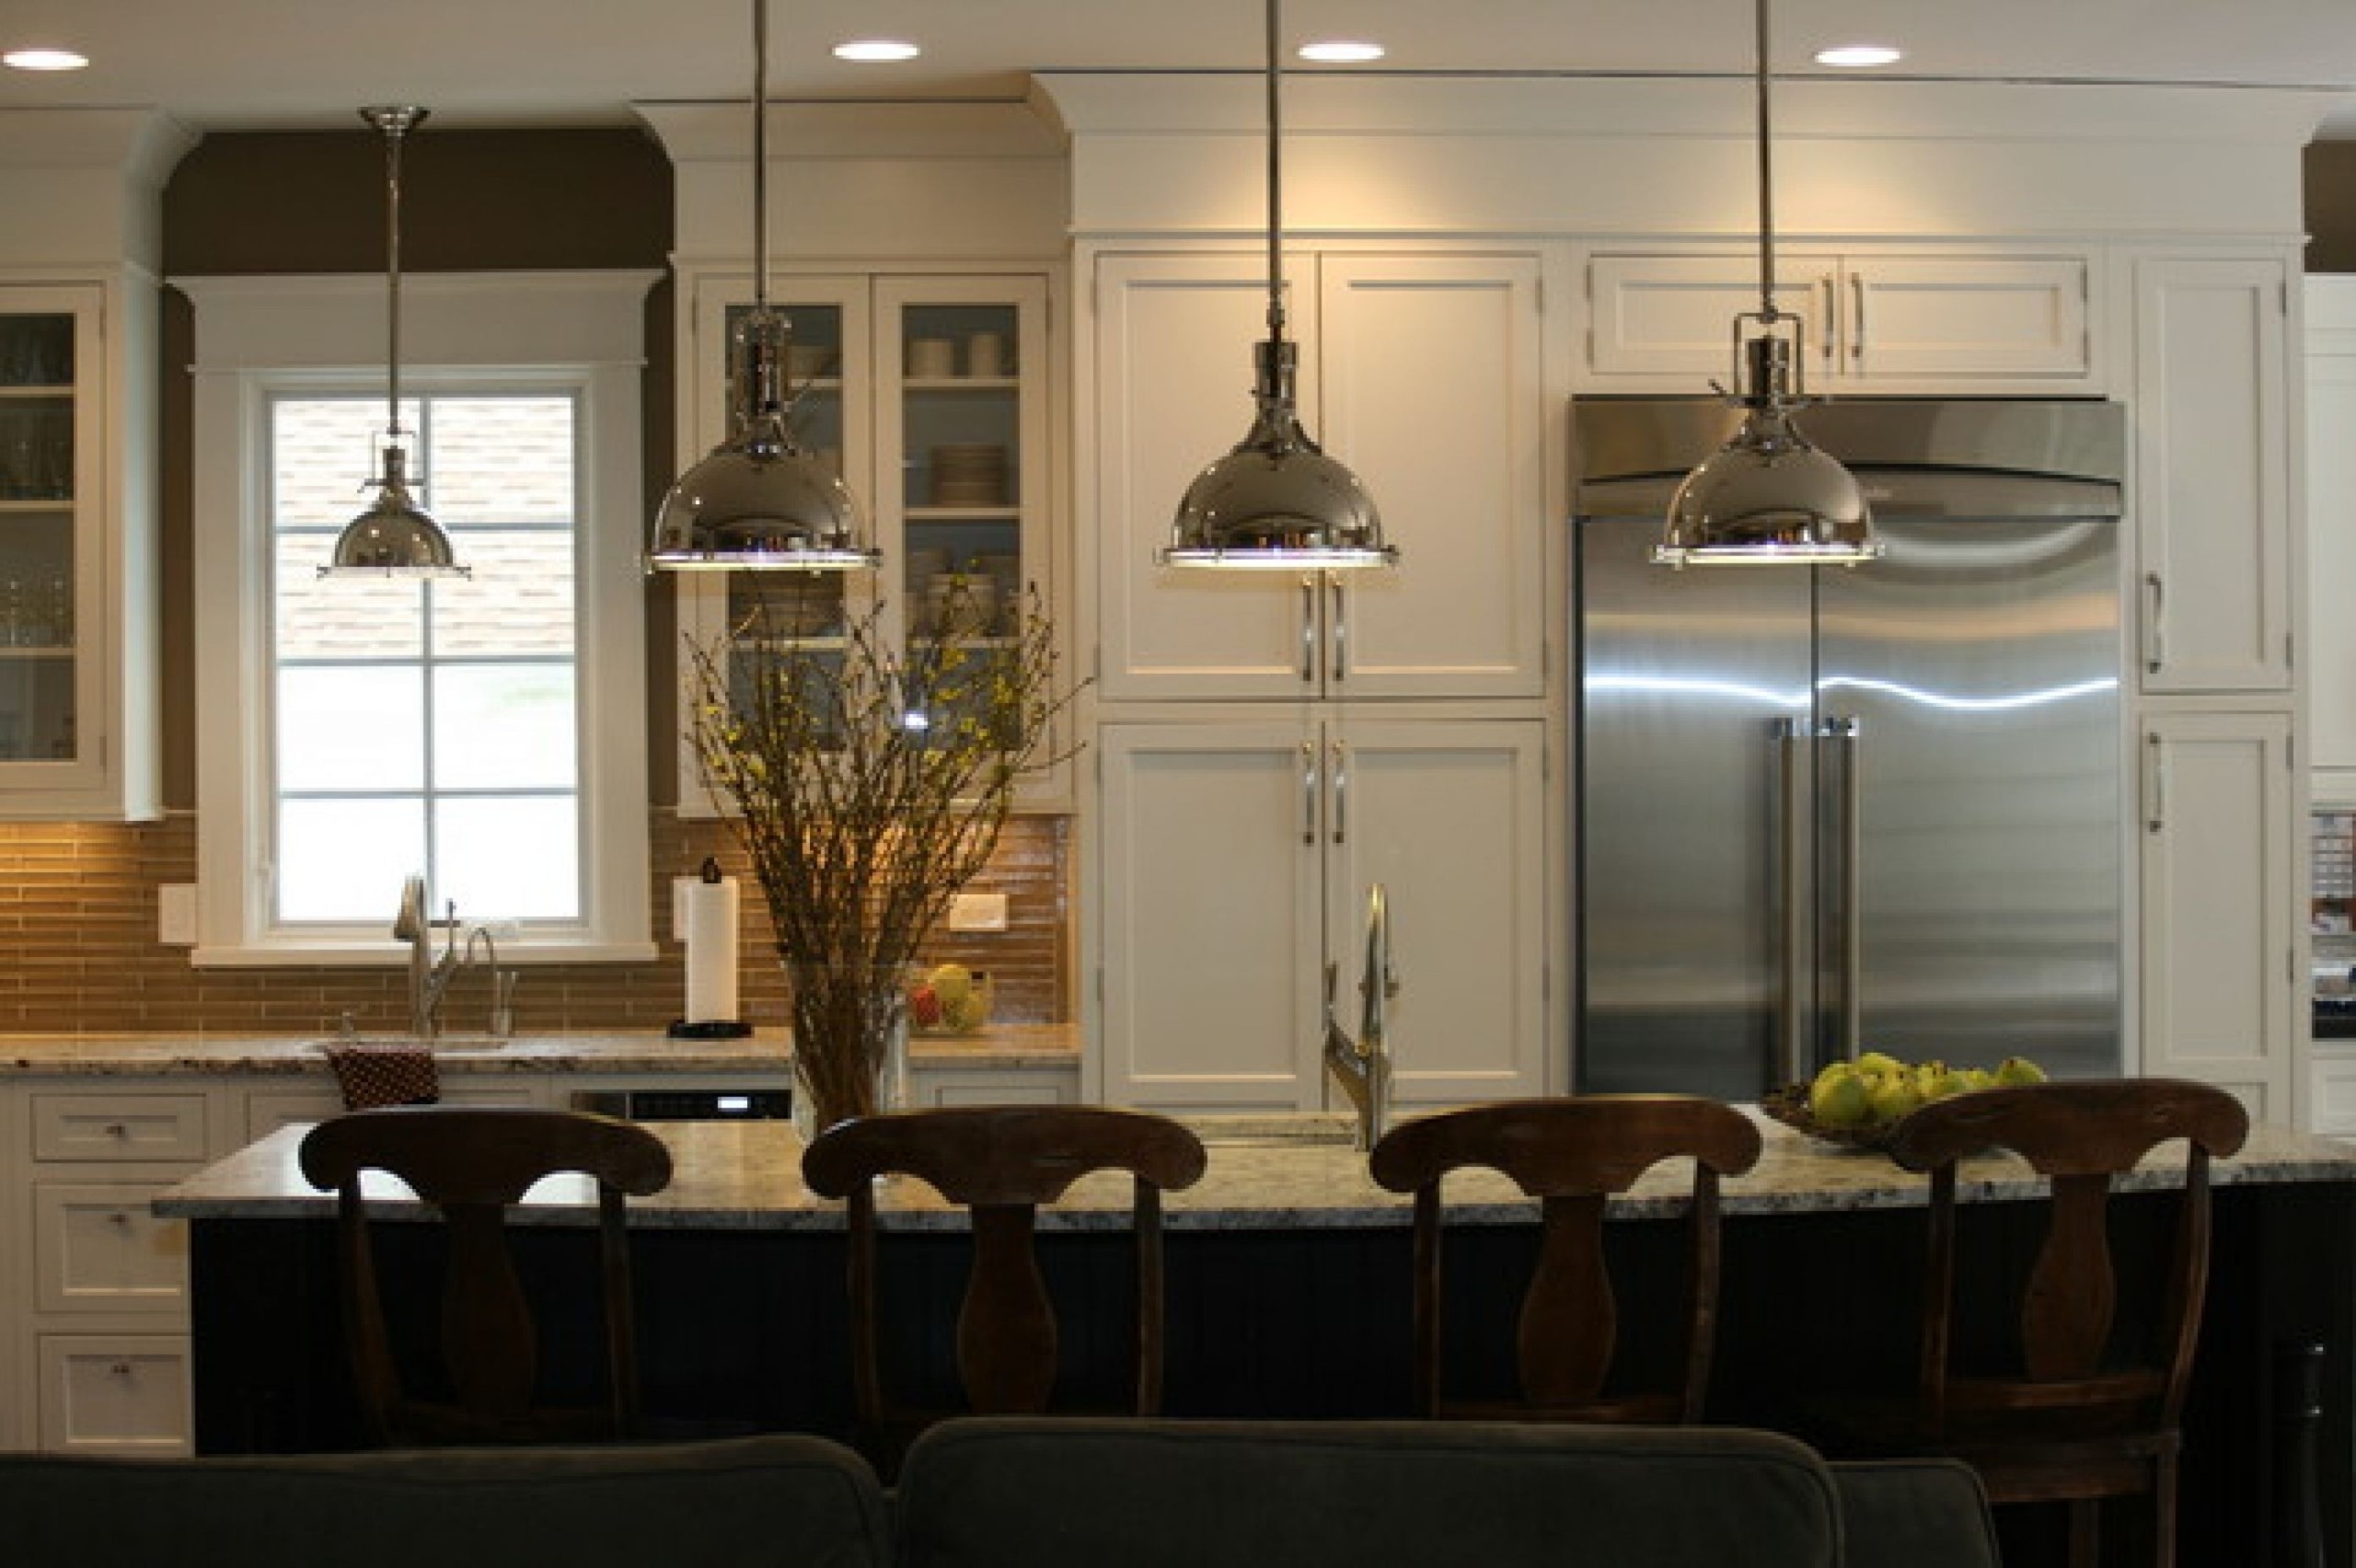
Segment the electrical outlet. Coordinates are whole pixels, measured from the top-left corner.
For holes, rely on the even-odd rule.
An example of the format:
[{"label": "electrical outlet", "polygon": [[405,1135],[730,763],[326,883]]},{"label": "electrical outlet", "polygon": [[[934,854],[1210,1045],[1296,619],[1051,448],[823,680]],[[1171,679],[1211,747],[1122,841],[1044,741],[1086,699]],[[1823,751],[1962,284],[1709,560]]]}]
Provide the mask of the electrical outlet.
[{"label": "electrical outlet", "polygon": [[1008,928],[1008,902],[1005,894],[965,893],[953,895],[947,916],[947,929],[959,932],[1002,932]]},{"label": "electrical outlet", "polygon": [[160,884],[157,889],[158,942],[165,946],[194,947],[198,940],[196,884]]}]

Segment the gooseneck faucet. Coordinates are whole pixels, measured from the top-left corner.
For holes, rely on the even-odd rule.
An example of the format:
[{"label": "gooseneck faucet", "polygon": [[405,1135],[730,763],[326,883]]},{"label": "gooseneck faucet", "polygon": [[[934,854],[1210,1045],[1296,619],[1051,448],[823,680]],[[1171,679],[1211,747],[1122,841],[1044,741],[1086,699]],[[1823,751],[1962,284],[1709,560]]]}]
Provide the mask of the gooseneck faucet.
[{"label": "gooseneck faucet", "polygon": [[[458,944],[458,928],[454,901],[445,906],[445,918],[437,922],[427,917],[424,878],[415,874],[406,878],[392,935],[410,943],[410,1032],[416,1037],[431,1041],[439,1034],[439,1007],[452,979],[464,965],[472,948],[471,939],[463,952]],[[446,933],[444,949],[438,957],[433,952],[433,928],[442,924]]]},{"label": "gooseneck faucet", "polygon": [[1388,1122],[1392,1069],[1387,1023],[1387,1004],[1401,989],[1392,962],[1385,887],[1376,882],[1369,891],[1365,951],[1360,982],[1361,1009],[1359,1034],[1354,1041],[1341,1027],[1334,1012],[1338,966],[1329,960],[1324,972],[1324,1062],[1355,1106],[1357,1117],[1356,1148],[1368,1152],[1381,1136]]}]

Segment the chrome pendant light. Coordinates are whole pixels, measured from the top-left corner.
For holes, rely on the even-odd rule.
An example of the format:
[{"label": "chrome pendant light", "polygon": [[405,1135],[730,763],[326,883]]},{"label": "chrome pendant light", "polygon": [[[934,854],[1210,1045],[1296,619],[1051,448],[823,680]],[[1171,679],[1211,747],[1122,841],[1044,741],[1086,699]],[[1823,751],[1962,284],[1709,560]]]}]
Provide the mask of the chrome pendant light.
[{"label": "chrome pendant light", "polygon": [[1332,571],[1393,567],[1400,552],[1386,543],[1373,498],[1346,466],[1324,455],[1299,425],[1295,397],[1298,347],[1287,340],[1281,270],[1281,204],[1279,0],[1266,0],[1268,338],[1255,346],[1255,420],[1241,444],[1198,474],[1180,503],[1169,546],[1155,552],[1158,562],[1169,567],[1226,570]]},{"label": "chrome pendant light", "polygon": [[380,106],[360,110],[361,117],[385,138],[387,239],[388,337],[387,370],[388,410],[381,473],[371,483],[377,496],[372,504],[344,527],[336,543],[329,564],[318,568],[319,575],[468,576],[470,571],[456,562],[451,541],[440,525],[418,503],[409,489],[407,435],[400,424],[399,294],[400,160],[404,138],[424,121],[428,110],[413,106]]},{"label": "chrome pendant light", "polygon": [[786,372],[791,323],[768,304],[767,165],[768,0],[753,0],[755,71],[753,137],[755,303],[735,331],[728,435],[712,452],[678,477],[657,509],[648,557],[650,567],[668,570],[869,571],[880,566],[881,552],[863,545],[859,506],[841,478],[794,442],[788,421],[791,404]]},{"label": "chrome pendant light", "polygon": [[[1688,476],[1672,499],[1662,542],[1653,551],[1654,561],[1666,564],[1855,564],[1882,553],[1862,490],[1846,467],[1807,441],[1791,416],[1808,402],[1800,377],[1802,319],[1778,310],[1774,302],[1774,255],[1770,101],[1769,0],[1755,0],[1757,52],[1755,75],[1760,215],[1760,311],[1738,316],[1733,326],[1739,391],[1726,396],[1745,412],[1737,433]],[[1757,333],[1745,340],[1744,322],[1756,323]]]}]

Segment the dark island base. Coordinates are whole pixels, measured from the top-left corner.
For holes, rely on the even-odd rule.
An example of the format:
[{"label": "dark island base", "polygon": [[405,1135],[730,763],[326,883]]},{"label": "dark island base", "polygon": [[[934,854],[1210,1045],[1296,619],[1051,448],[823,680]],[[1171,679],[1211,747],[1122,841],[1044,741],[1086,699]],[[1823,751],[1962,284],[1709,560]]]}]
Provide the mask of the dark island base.
[{"label": "dark island base", "polygon": [[[2312,1441],[2327,1562],[2351,1561],[2351,1344],[2356,1344],[2356,1187],[2288,1184],[2221,1190],[2212,1284],[2185,1452],[2180,1562],[2192,1565],[2281,1563],[2297,1444]],[[1188,1416],[1348,1418],[1409,1414],[1408,1238],[1403,1229],[1174,1232],[1170,1238],[1167,1412]],[[647,1229],[635,1232],[647,1408],[657,1436],[786,1429],[850,1435],[842,1239],[837,1233]],[[1727,1222],[1723,1323],[1713,1385],[1711,1419],[1811,1435],[1810,1407],[1850,1389],[1902,1387],[1911,1377],[1921,1214],[1903,1212],[1739,1216]],[[201,1220],[193,1226],[197,1443],[204,1453],[335,1449],[359,1446],[341,1346],[328,1221]],[[1045,1269],[1064,1315],[1065,1390],[1080,1406],[1119,1407],[1132,1307],[1127,1248],[1117,1238],[1072,1233],[1047,1238]],[[1448,1308],[1451,1387],[1469,1391],[1509,1388],[1513,1306],[1534,1232],[1507,1228],[1452,1232],[1447,1245],[1458,1288]],[[951,1402],[950,1329],[964,1276],[963,1238],[895,1237],[886,1251],[886,1348],[921,1347],[888,1364],[897,1388]],[[1682,1234],[1670,1225],[1631,1221],[1611,1233],[1646,1290],[1623,1302],[1624,1354],[1665,1357]],[[2023,1205],[1968,1208],[1966,1236],[1985,1250],[1966,1281],[1992,1290],[2026,1267],[2036,1245]],[[521,1233],[527,1276],[585,1303],[594,1238],[588,1230],[535,1227]],[[2325,1345],[2321,1420],[2299,1427],[2277,1388],[2283,1348],[2310,1342]],[[386,1276],[422,1295],[434,1289],[438,1228],[400,1226],[384,1241]],[[2008,1564],[2059,1562],[2059,1510],[2009,1509],[2002,1516]],[[554,1366],[595,1367],[597,1325],[586,1308],[553,1322],[546,1358]],[[2158,1244],[2159,1213],[2149,1199],[2121,1200],[2114,1243],[2123,1257]],[[2122,1551],[2143,1536],[2144,1510],[2125,1503],[2106,1522]]]}]

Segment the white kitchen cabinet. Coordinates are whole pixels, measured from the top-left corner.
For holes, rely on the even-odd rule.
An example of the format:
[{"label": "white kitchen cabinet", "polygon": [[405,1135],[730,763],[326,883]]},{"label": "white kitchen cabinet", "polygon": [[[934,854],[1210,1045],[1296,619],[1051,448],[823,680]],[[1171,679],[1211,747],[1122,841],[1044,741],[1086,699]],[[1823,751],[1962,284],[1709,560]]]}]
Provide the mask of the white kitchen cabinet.
[{"label": "white kitchen cabinet", "polygon": [[2296,1008],[2303,994],[2293,925],[2299,830],[2290,753],[2292,719],[2287,712],[2181,708],[2144,713],[2142,742],[2142,1060],[2137,1069],[2145,1075],[2183,1077],[2219,1085],[2241,1097],[2254,1118],[2297,1125],[2304,1113]]},{"label": "white kitchen cabinet", "polygon": [[0,819],[142,820],[159,815],[152,449],[155,285],[111,275],[77,282],[0,282]]},{"label": "white kitchen cabinet", "polygon": [[2313,275],[2305,279],[2306,569],[2303,574],[2307,596],[2304,635],[2310,721],[2308,754],[2315,796],[2318,803],[2356,804],[2356,275]]},{"label": "white kitchen cabinet", "polygon": [[[1818,391],[1989,393],[2091,390],[2097,373],[2089,325],[2094,271],[2085,255],[2031,255],[1778,252],[1775,306],[1805,324],[1805,384]],[[1702,391],[1735,374],[1732,333],[1738,314],[1760,308],[1757,254],[1727,250],[1707,253],[1595,252],[1586,262],[1589,328],[1582,385],[1599,391]]]},{"label": "white kitchen cabinet", "polygon": [[[730,646],[748,668],[759,651],[742,630],[764,596],[788,608],[772,629],[782,640],[822,652],[841,647],[845,620],[882,605],[886,639],[922,638],[930,632],[933,600],[953,574],[987,586],[999,635],[1011,635],[1033,589],[1042,610],[1053,614],[1048,286],[1045,275],[791,275],[775,280],[770,294],[791,324],[796,438],[845,474],[885,561],[881,574],[677,573],[682,703],[692,703],[696,650]],[[748,308],[749,277],[702,273],[684,286],[682,363],[695,367],[683,389],[678,449],[682,467],[713,446],[726,429],[730,331]],[[678,790],[683,815],[716,814],[687,735],[681,736]],[[1045,770],[1021,790],[1025,805],[1047,804],[1069,793],[1059,771]]]},{"label": "white kitchen cabinet", "polygon": [[1302,575],[1167,571],[1154,563],[1184,493],[1201,467],[1230,449],[1249,427],[1253,344],[1265,335],[1265,259],[1257,253],[1107,253],[1095,259],[1093,487],[1099,693],[1104,700],[1541,697],[1546,688],[1547,400],[1536,256],[1525,254],[1295,255],[1289,268],[1289,333],[1300,345],[1299,402],[1309,433],[1365,482],[1403,560],[1398,571]]},{"label": "white kitchen cabinet", "polygon": [[1329,704],[1297,718],[1106,725],[1100,736],[1103,860],[1095,950],[1101,964],[1103,1095],[1110,1101],[1179,1110],[1309,1109],[1345,1103],[1321,1062],[1324,967],[1337,965],[1336,1012],[1356,1034],[1368,888],[1386,886],[1399,993],[1389,1009],[1396,1101],[1407,1107],[1539,1094],[1545,1089],[1547,827],[1543,724],[1532,719],[1376,719]]},{"label": "white kitchen cabinet", "polygon": [[2287,260],[2281,258],[2150,255],[2133,260],[2135,486],[2131,503],[2136,519],[2141,685],[2145,693],[2288,692],[2292,685],[2292,560]]}]

